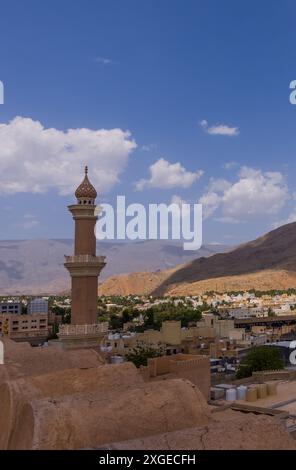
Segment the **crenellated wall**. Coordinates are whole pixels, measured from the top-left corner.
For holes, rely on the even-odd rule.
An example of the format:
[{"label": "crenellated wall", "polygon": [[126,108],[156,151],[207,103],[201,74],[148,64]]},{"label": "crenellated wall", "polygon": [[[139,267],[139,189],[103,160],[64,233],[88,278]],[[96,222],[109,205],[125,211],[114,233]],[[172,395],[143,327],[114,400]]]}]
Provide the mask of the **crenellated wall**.
[{"label": "crenellated wall", "polygon": [[211,378],[210,377],[210,364],[209,357],[196,355],[182,354],[178,354],[170,356],[165,356],[148,359],[148,363],[146,367],[141,367],[141,372],[144,380],[174,378],[182,378],[190,381],[197,386],[207,400],[209,399]]}]

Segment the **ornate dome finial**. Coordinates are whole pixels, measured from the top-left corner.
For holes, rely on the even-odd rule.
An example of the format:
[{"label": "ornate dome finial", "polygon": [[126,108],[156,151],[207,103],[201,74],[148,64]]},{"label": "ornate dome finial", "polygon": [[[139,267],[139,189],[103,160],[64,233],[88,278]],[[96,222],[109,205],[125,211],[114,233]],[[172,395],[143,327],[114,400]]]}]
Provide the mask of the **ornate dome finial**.
[{"label": "ornate dome finial", "polygon": [[88,179],[88,166],[85,166],[85,175],[84,179],[81,184],[80,184],[76,190],[75,195],[78,200],[84,199],[84,198],[93,200],[93,203],[97,195],[97,193],[95,189]]}]

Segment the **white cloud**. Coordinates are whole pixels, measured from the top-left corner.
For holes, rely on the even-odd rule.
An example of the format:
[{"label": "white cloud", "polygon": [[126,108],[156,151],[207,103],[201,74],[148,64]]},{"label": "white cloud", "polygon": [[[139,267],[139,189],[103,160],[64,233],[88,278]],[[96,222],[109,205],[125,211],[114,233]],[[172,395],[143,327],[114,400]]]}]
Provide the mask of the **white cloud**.
[{"label": "white cloud", "polygon": [[290,213],[287,218],[280,220],[273,224],[273,228],[277,228],[283,225],[285,225],[291,223],[296,222],[296,208],[294,208]]},{"label": "white cloud", "polygon": [[239,131],[238,127],[232,127],[225,124],[217,124],[213,126],[209,126],[207,121],[203,119],[200,123],[200,125],[203,129],[206,132],[211,135],[213,135],[231,136],[231,137],[239,135]]},{"label": "white cloud", "polygon": [[40,222],[36,216],[31,214],[24,214],[23,217],[23,221],[20,223],[16,226],[26,230],[29,230],[39,225]]},{"label": "white cloud", "polygon": [[41,123],[28,118],[17,117],[7,124],[0,124],[0,194],[12,194],[21,192],[42,193],[52,188],[56,188],[61,195],[72,194],[74,189],[80,182],[83,176],[83,168],[86,163],[89,167],[90,179],[100,193],[109,191],[119,180],[119,176],[125,168],[130,154],[136,145],[129,132],[118,129],[104,130],[106,129],[94,130],[85,128],[69,129],[65,132],[54,128],[45,129]]},{"label": "white cloud", "polygon": [[239,173],[239,179],[235,183],[231,183],[224,180],[212,180],[209,185],[208,192],[201,197],[199,202],[203,204],[205,217],[209,217],[220,207],[221,213],[220,221],[234,223],[247,217],[278,213],[281,209],[288,198],[288,190],[282,174],[278,172],[264,172],[252,168],[242,167]]},{"label": "white cloud", "polygon": [[94,60],[96,63],[103,65],[112,65],[114,63],[111,59],[99,56],[97,57],[95,57]]},{"label": "white cloud", "polygon": [[288,191],[281,173],[277,172],[268,172],[264,173],[258,170],[242,167],[240,174],[240,179],[227,190],[225,192],[223,196],[223,211],[225,215],[236,217],[240,217],[240,215],[253,215],[276,214],[283,206],[288,196]]},{"label": "white cloud", "polygon": [[187,202],[184,200],[183,200],[181,196],[177,195],[173,195],[171,198],[171,204],[177,204],[180,208],[182,204],[186,204]]},{"label": "white cloud", "polygon": [[170,204],[174,204],[178,206],[179,210],[181,210],[184,218],[185,215],[186,216],[190,215],[191,207],[189,202],[183,199],[178,195],[174,195],[171,197],[171,201]]},{"label": "white cloud", "polygon": [[226,216],[222,217],[218,217],[213,220],[224,223],[235,224],[242,222],[244,221],[241,221],[232,217]]},{"label": "white cloud", "polygon": [[135,183],[136,190],[140,191],[146,188],[151,188],[170,189],[179,187],[184,188],[188,188],[203,175],[203,171],[192,172],[188,171],[178,162],[173,164],[169,162],[163,158],[161,158],[149,167],[150,177],[149,179],[142,179]]},{"label": "white cloud", "polygon": [[214,192],[209,191],[209,192],[200,197],[199,201],[203,206],[203,216],[206,220],[208,218],[217,210],[221,203],[221,196]]},{"label": "white cloud", "polygon": [[144,144],[141,149],[146,152],[149,152],[156,149],[157,147],[157,145],[155,144]]},{"label": "white cloud", "polygon": [[209,192],[221,192],[225,191],[231,187],[231,183],[228,181],[224,179],[216,179],[212,178],[210,179],[209,188]]},{"label": "white cloud", "polygon": [[231,162],[226,162],[223,167],[224,169],[229,170],[230,170],[238,166],[238,163],[234,161],[229,161]]}]

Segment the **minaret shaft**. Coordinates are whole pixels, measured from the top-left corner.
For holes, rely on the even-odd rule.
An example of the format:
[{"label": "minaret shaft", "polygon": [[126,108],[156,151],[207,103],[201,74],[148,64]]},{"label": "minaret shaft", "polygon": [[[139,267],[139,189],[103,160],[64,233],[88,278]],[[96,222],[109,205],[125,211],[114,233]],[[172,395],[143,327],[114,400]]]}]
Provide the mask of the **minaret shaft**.
[{"label": "minaret shaft", "polygon": [[71,284],[72,292],[72,296],[71,323],[76,325],[87,324],[93,324],[97,323],[97,297],[98,275],[94,276],[82,276],[72,277]]},{"label": "minaret shaft", "polygon": [[75,245],[74,249],[75,255],[87,255],[87,254],[95,256],[96,254],[96,245],[95,230],[95,226],[97,218],[91,216],[88,218],[75,218]]}]

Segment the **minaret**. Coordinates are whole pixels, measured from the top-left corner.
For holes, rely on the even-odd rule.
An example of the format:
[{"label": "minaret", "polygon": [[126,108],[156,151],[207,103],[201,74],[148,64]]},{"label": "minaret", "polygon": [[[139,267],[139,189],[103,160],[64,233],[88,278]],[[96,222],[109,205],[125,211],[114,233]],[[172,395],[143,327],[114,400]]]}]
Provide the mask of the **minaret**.
[{"label": "minaret", "polygon": [[71,312],[71,323],[74,325],[88,325],[97,323],[98,276],[105,265],[105,257],[101,256],[96,256],[96,247],[95,226],[97,219],[95,212],[96,207],[95,200],[97,196],[97,192],[88,179],[88,168],[85,166],[85,178],[75,192],[77,200],[77,204],[68,206],[75,222],[75,243],[74,256],[65,256],[66,260],[65,265],[69,272],[71,277],[72,305]]}]

